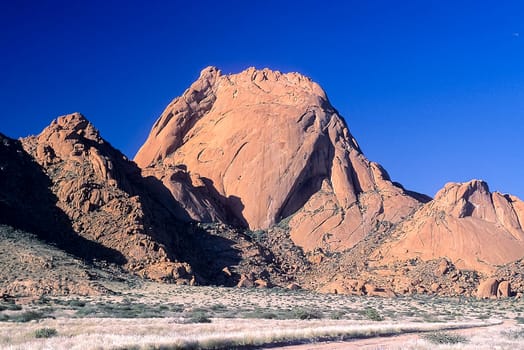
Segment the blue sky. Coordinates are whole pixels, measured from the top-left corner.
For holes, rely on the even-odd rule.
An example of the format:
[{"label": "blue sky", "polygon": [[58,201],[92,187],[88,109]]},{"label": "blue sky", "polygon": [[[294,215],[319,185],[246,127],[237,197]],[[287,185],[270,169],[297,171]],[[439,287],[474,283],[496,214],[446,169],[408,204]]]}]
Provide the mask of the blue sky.
[{"label": "blue sky", "polygon": [[345,119],[369,159],[381,163],[394,179],[410,189],[432,195],[447,182],[481,178],[489,183],[491,189],[524,197],[524,50],[524,1],[283,1],[82,1],[20,1],[1,1],[0,8],[0,131],[12,137],[36,134],[57,116],[76,111],[83,113],[113,145],[132,158],[145,139],[152,125],[167,104],[186,89],[205,66],[213,65],[228,73],[238,72],[250,66],[300,72],[314,79],[325,89],[332,103]]}]

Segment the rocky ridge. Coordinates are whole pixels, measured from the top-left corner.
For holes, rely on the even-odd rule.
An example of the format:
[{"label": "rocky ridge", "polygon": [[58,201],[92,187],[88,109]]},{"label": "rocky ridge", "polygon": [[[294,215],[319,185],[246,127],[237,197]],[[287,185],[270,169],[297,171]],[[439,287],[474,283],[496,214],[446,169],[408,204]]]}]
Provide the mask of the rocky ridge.
[{"label": "rocky ridge", "polygon": [[177,209],[176,202],[171,202],[170,197],[163,198],[161,193],[154,190],[155,182],[142,178],[138,168],[122,154],[101,138],[99,132],[79,112],[58,118],[37,136],[21,139],[24,150],[35,159],[49,178],[51,183],[50,190],[56,198],[56,205],[67,217],[71,224],[71,229],[87,240],[98,243],[109,250],[103,258],[125,266],[129,270],[156,279],[191,279],[191,270],[189,265],[177,261],[176,244],[179,234],[176,230],[176,222],[172,220],[170,212]]},{"label": "rocky ridge", "polygon": [[524,251],[524,230],[520,223],[524,218],[524,202],[513,196],[489,191],[488,185],[484,181],[474,180],[464,184],[450,183],[437,193],[434,200],[428,203],[407,220],[400,224],[392,235],[392,241],[382,246],[377,254],[382,262],[390,262],[401,258],[408,259],[417,258],[428,260],[446,256],[461,270],[473,270],[489,274],[493,273],[499,267],[522,258]]},{"label": "rocky ridge", "polygon": [[[524,292],[524,279],[522,275],[524,203],[514,196],[490,192],[486,183],[476,180],[462,184],[447,184],[433,199],[407,190],[392,181],[382,167],[366,158],[344,122],[319,86],[303,75],[251,68],[238,74],[225,75],[213,67],[208,67],[183,95],[174,99],[155,123],[147,140],[135,157],[136,164],[110,145],[81,114],[75,113],[58,118],[39,135],[16,141],[0,135],[0,223],[37,233],[44,240],[61,244],[60,248],[87,261],[107,260],[145,278],[172,283],[215,284],[228,286],[305,288],[323,292],[383,296],[410,294],[459,295],[486,297],[515,295]],[[32,220],[23,218],[27,212]]]}]

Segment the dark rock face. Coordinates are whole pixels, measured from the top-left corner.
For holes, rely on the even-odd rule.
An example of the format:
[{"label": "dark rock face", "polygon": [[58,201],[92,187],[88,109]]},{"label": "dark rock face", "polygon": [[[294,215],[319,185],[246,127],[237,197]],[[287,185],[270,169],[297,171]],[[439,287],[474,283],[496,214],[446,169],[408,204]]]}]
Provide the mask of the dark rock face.
[{"label": "dark rock face", "polygon": [[[72,232],[113,252],[108,258],[120,256],[116,261],[132,271],[157,279],[168,279],[191,278],[189,265],[185,273],[181,273],[175,252],[178,235],[174,214],[178,208],[175,202],[171,202],[171,197],[162,197],[149,182],[142,178],[139,170],[134,163],[126,159],[122,154],[101,138],[98,132],[82,115],[76,113],[58,118],[38,136],[22,139],[22,144],[26,152],[36,161],[35,165],[41,169],[42,178],[47,178],[49,192],[55,199],[54,208],[62,212],[69,224]],[[154,272],[156,265],[163,273]],[[94,253],[90,249],[88,255]],[[172,276],[174,270],[178,271]]]}]

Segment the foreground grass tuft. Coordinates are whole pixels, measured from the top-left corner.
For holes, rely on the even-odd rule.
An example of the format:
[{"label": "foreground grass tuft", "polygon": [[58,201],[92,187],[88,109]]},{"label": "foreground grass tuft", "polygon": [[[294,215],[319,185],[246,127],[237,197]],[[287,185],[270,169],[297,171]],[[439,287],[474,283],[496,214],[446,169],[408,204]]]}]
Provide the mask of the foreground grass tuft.
[{"label": "foreground grass tuft", "polygon": [[510,339],[524,339],[524,329],[520,329],[518,330],[514,330],[503,332],[504,336]]},{"label": "foreground grass tuft", "polygon": [[199,311],[195,312],[194,312],[187,321],[187,323],[211,323],[212,321],[207,314],[207,313]]},{"label": "foreground grass tuft", "polygon": [[444,332],[432,332],[434,333],[423,334],[422,338],[434,344],[452,344],[465,343],[469,340],[465,337],[457,334],[455,334]]},{"label": "foreground grass tuft", "polygon": [[25,322],[29,322],[33,320],[38,320],[46,317],[41,312],[33,311],[26,311],[24,312],[18,313],[16,314],[8,315],[6,320],[13,322],[20,322],[24,323]]},{"label": "foreground grass tuft", "polygon": [[295,316],[297,319],[304,320],[321,319],[323,316],[321,312],[316,310],[315,310],[298,309],[294,311]]},{"label": "foreground grass tuft", "polygon": [[376,309],[369,307],[365,309],[365,314],[368,319],[375,321],[383,321],[384,319],[379,313]]},{"label": "foreground grass tuft", "polygon": [[35,338],[49,338],[57,335],[58,333],[56,329],[52,328],[40,328],[35,331]]}]

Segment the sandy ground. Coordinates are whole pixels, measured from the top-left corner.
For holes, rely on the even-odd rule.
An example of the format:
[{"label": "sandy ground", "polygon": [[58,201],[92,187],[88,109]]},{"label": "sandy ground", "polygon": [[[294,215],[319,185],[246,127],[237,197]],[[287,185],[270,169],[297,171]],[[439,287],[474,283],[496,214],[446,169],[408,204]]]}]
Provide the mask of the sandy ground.
[{"label": "sandy ground", "polygon": [[[272,348],[270,349],[299,350],[352,350],[356,349],[367,350],[393,350],[404,349],[408,346],[417,349],[419,344],[422,348],[426,348],[426,342],[421,340],[421,333],[409,333],[387,337],[379,337],[349,341],[343,341],[329,342],[309,344],[295,345]],[[516,321],[505,321],[503,324],[484,327],[478,327],[449,331],[449,333],[461,334],[470,338],[482,333],[486,333],[488,330],[495,333],[500,333],[505,331],[516,325]],[[508,347],[493,345],[493,349],[511,349],[513,350],[524,349],[524,343],[519,347],[512,346]],[[462,344],[455,347],[462,349],[477,349],[477,344]]]}]

